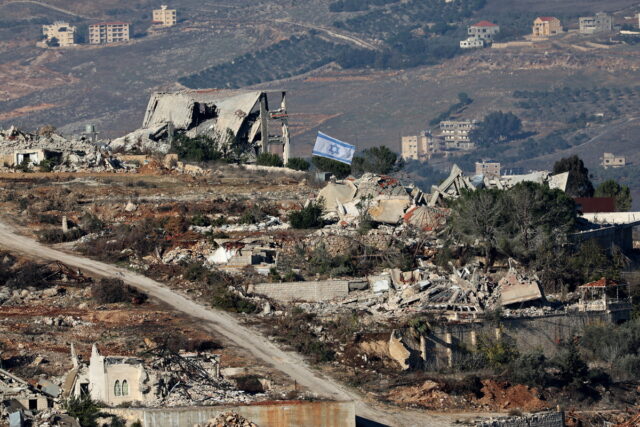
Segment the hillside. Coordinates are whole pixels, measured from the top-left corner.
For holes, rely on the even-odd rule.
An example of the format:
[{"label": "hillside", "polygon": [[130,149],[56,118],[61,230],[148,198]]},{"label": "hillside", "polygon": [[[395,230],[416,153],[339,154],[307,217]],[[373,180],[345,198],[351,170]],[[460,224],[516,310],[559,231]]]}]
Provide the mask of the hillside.
[{"label": "hillside", "polygon": [[[178,27],[148,34],[150,10],[159,4],[145,0],[129,2],[113,0],[91,5],[63,0],[41,2],[0,2],[4,26],[0,27],[0,125],[33,128],[50,123],[68,133],[77,133],[89,122],[96,124],[103,137],[112,138],[139,127],[150,92],[181,87],[177,82],[194,83],[194,76],[199,76],[196,86],[233,86],[288,89],[296,155],[308,155],[317,128],[363,147],[385,144],[397,150],[400,137],[427,128],[428,122],[455,102],[458,92],[467,92],[474,101],[461,116],[480,119],[491,110],[513,111],[522,118],[526,130],[534,133],[534,144],[517,141],[492,152],[481,152],[457,161],[468,164],[480,156],[500,157],[511,166],[547,167],[560,155],[578,151],[592,168],[605,150],[627,155],[633,163],[640,160],[632,145],[638,107],[637,74],[640,60],[637,46],[610,45],[606,39],[582,38],[573,32],[535,48],[488,49],[471,52],[453,52],[451,59],[429,59],[423,66],[419,55],[407,55],[416,47],[407,42],[422,36],[428,48],[457,42],[466,24],[477,19],[492,19],[504,26],[506,34],[528,32],[531,15],[556,14],[575,26],[577,16],[601,9],[600,1],[544,2],[493,0],[485,2],[464,0],[447,9],[436,2],[355,1],[361,10],[342,12],[338,1],[319,0],[278,2],[270,0],[227,3],[184,0],[173,2],[180,15]],[[131,43],[104,47],[84,46],[50,51],[35,47],[42,23],[65,18],[81,27],[98,20],[117,19],[133,21],[135,38]],[[616,0],[606,6],[620,24],[635,11],[633,1]],[[387,58],[387,62],[358,69],[358,61],[382,54],[397,43],[401,54]],[[604,120],[567,132],[573,116],[604,113]],[[435,32],[425,26],[424,15],[435,11],[453,23]],[[544,139],[556,129],[565,129],[565,143]],[[555,90],[581,91],[573,102],[566,102]],[[446,169],[448,162],[437,166]]]}]

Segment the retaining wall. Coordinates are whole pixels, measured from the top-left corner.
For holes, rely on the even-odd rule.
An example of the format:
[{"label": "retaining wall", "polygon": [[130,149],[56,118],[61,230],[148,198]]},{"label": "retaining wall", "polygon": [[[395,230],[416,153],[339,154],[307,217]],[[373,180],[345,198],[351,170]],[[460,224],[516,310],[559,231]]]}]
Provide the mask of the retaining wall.
[{"label": "retaining wall", "polygon": [[290,282],[256,284],[248,286],[248,292],[251,293],[264,295],[275,300],[285,302],[300,300],[315,302],[324,301],[339,298],[343,298],[347,296],[349,292],[349,281],[345,280],[328,280],[324,281]]},{"label": "retaining wall", "polygon": [[191,427],[197,424],[203,424],[223,412],[233,411],[262,427],[300,426],[311,427],[355,427],[355,407],[353,402],[345,402],[323,401],[319,402],[297,401],[287,401],[285,402],[270,402],[233,406],[232,405],[182,408],[108,408],[103,411],[117,415],[125,419],[128,426],[139,420],[144,427]]}]

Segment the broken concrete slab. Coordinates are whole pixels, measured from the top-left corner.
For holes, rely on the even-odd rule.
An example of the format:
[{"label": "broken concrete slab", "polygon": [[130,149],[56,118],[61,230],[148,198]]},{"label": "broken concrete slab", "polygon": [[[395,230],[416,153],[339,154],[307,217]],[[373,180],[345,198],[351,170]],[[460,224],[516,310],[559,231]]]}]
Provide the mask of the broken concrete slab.
[{"label": "broken concrete slab", "polygon": [[517,274],[516,270],[512,269],[498,283],[501,295],[500,298],[500,302],[502,306],[539,300],[543,298],[537,278],[530,279]]},{"label": "broken concrete slab", "polygon": [[340,183],[332,182],[328,183],[318,194],[318,198],[322,198],[326,212],[336,212],[339,206],[353,201],[357,191],[356,186],[350,180],[346,180]]},{"label": "broken concrete slab", "polygon": [[372,220],[378,222],[390,224],[396,224],[400,222],[403,217],[406,210],[409,206],[411,202],[410,198],[407,196],[404,197],[385,199],[374,200],[371,207],[369,208],[368,212]]}]

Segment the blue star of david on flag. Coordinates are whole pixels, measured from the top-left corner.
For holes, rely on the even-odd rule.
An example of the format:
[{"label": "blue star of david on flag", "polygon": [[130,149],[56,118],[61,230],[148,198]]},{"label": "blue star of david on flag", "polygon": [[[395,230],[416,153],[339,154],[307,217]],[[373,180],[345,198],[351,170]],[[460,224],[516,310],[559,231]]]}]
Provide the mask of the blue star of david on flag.
[{"label": "blue star of david on flag", "polygon": [[356,147],[329,136],[319,131],[317,137],[312,153],[313,155],[327,158],[351,165]]}]

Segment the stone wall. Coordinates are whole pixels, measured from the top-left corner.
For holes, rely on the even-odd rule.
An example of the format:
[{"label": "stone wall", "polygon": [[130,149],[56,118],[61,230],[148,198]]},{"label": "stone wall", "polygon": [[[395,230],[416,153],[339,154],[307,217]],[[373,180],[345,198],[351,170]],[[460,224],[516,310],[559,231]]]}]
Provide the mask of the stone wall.
[{"label": "stone wall", "polygon": [[349,280],[326,280],[324,281],[291,282],[265,283],[250,285],[247,290],[250,293],[264,295],[275,300],[284,302],[297,301],[297,300],[304,301],[315,302],[331,300],[337,298],[343,298],[347,296],[349,292]]},{"label": "stone wall", "polygon": [[232,405],[200,407],[176,408],[107,408],[103,411],[117,415],[125,419],[128,426],[139,420],[144,427],[190,427],[196,424],[203,424],[223,412],[233,411],[262,427],[298,426],[315,427],[355,427],[355,407],[353,402],[320,401],[316,402],[300,401],[288,401],[284,402],[266,402],[247,405],[230,406]]},{"label": "stone wall", "polygon": [[426,363],[428,368],[436,368],[450,365],[466,350],[475,349],[479,340],[486,336],[492,338],[503,337],[513,339],[521,352],[529,352],[540,349],[549,357],[553,356],[557,350],[557,344],[578,334],[589,324],[611,323],[611,316],[604,312],[575,312],[563,314],[563,313],[537,317],[509,318],[501,319],[499,326],[491,323],[472,323],[448,324],[434,327],[426,337]]},{"label": "stone wall", "polygon": [[475,427],[564,427],[565,425],[563,412],[543,412],[545,413],[540,413],[521,416],[517,416],[494,420],[477,423]]}]

